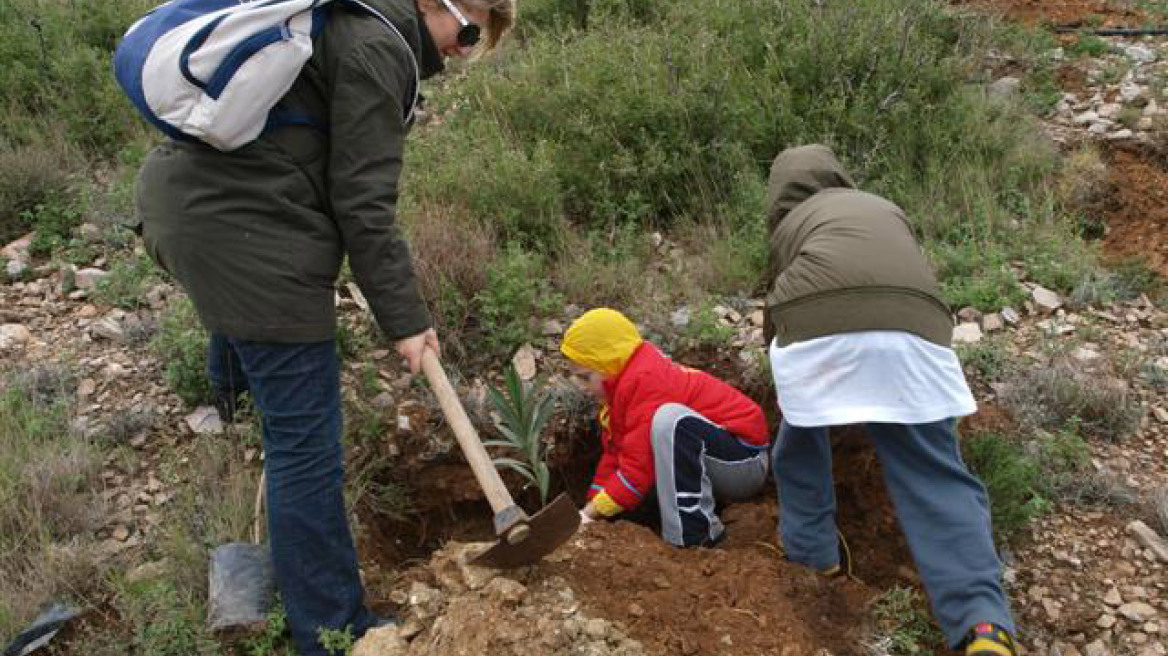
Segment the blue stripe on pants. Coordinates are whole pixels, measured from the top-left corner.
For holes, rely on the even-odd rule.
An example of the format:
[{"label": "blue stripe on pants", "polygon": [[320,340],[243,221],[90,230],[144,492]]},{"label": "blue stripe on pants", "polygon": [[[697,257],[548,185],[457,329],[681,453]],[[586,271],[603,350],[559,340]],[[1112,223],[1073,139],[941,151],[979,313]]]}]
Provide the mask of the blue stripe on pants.
[{"label": "blue stripe on pants", "polygon": [[[959,453],[954,419],[932,423],[912,425],[875,423],[865,424],[881,463],[887,486],[937,620],[951,646],[956,647],[976,622],[991,622],[1015,631],[1000,581],[1001,567],[992,540],[988,502],[984,487],[966,468]],[[839,562],[834,516],[836,508],[832,477],[830,444],[827,427],[794,427],[783,421],[773,455],[780,505],[780,535],[789,559],[822,570]]]}]

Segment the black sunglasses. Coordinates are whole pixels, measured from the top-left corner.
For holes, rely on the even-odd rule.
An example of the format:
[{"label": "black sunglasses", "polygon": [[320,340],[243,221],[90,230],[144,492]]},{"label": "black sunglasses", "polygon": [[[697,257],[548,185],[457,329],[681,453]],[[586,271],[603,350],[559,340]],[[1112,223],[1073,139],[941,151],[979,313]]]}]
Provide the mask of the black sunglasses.
[{"label": "black sunglasses", "polygon": [[457,35],[457,42],[460,47],[470,47],[475,46],[479,42],[481,34],[481,29],[477,24],[470,22],[460,10],[449,0],[441,0],[449,12],[457,19],[461,26]]}]

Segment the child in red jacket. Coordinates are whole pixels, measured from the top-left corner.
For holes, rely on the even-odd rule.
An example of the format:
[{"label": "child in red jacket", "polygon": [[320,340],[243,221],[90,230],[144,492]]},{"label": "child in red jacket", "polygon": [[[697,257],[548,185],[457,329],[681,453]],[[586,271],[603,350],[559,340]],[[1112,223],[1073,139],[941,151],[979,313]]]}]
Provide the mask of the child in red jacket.
[{"label": "child in red jacket", "polygon": [[767,475],[769,434],[760,406],[733,387],[708,374],[677,365],[643,339],[631,321],[617,311],[601,307],[585,313],[569,327],[560,349],[571,360],[574,373],[603,404],[600,411],[603,450],[583,512],[585,520],[612,516],[636,508],[655,488],[664,539],[675,546],[710,546],[721,539],[725,529],[715,513],[715,502],[747,499],[762,489]]}]

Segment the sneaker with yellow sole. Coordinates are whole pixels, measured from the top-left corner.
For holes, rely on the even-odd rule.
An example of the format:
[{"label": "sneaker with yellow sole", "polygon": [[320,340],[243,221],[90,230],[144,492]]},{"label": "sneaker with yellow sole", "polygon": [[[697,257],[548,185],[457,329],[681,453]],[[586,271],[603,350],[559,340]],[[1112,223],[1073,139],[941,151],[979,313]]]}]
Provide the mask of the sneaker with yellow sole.
[{"label": "sneaker with yellow sole", "polygon": [[970,632],[965,650],[965,656],[1018,656],[1013,639],[1008,631],[998,625],[990,623],[979,623]]}]

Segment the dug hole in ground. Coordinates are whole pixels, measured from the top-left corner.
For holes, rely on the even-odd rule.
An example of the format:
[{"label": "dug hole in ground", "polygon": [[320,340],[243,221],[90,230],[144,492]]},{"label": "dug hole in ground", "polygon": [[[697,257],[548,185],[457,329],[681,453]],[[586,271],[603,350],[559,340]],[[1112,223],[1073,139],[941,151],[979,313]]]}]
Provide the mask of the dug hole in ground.
[{"label": "dug hole in ground", "polygon": [[[772,480],[755,499],[720,510],[728,537],[714,549],[678,549],[666,544],[652,528],[629,521],[598,522],[584,526],[567,543],[534,567],[500,571],[468,564],[492,540],[490,507],[478,498],[469,468],[454,462],[432,463],[428,475],[415,470],[411,478],[430,490],[421,496],[446,501],[435,505],[418,521],[365,526],[371,535],[361,542],[369,597],[376,611],[397,616],[400,625],[370,632],[353,650],[354,656],[427,655],[705,655],[872,655],[883,631],[872,616],[871,601],[892,587],[920,587],[884,486],[879,464],[861,429],[848,427],[833,434],[839,526],[848,538],[855,558],[857,579],[827,579],[785,560],[776,537],[778,509]],[[586,427],[558,424],[551,465],[557,483],[549,498],[563,490],[581,505],[598,452],[595,436]],[[413,421],[431,431],[447,430],[420,409]],[[743,387],[765,406],[774,406],[773,391]],[[723,363],[707,363],[707,369],[736,382]],[[530,513],[538,509],[538,500],[518,495]],[[518,491],[522,483],[505,475],[511,489]],[[938,654],[950,653],[936,644]]]}]

